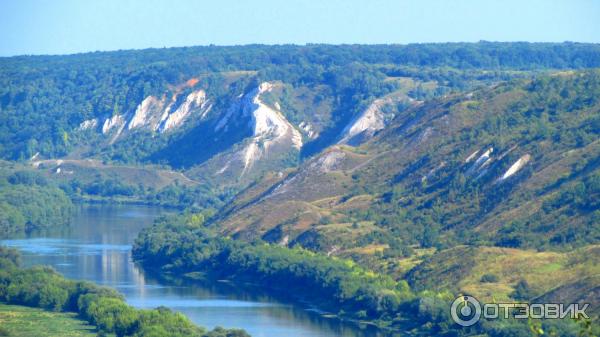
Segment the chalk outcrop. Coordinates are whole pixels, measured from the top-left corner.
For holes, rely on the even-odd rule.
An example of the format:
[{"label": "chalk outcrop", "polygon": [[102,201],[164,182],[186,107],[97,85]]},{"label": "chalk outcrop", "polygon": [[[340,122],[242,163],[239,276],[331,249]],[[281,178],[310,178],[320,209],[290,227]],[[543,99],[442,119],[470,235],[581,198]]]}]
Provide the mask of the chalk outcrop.
[{"label": "chalk outcrop", "polygon": [[499,182],[503,181],[517,173],[520,170],[531,160],[531,156],[528,154],[526,154],[522,156],[514,163],[510,167],[498,180]]},{"label": "chalk outcrop", "polygon": [[390,112],[386,112],[385,108],[399,102],[404,101],[408,102],[410,104],[418,104],[418,102],[402,96],[397,96],[393,97],[386,97],[374,100],[371,104],[350,122],[343,130],[340,136],[339,144],[357,145],[373,137],[376,132],[383,129],[394,116],[394,114]]},{"label": "chalk outcrop", "polygon": [[272,90],[273,86],[271,83],[265,82],[244,95],[240,96],[232,105],[225,114],[216,124],[214,130],[223,132],[227,131],[233,119],[243,118],[248,119],[248,126],[251,131],[250,141],[238,153],[243,163],[243,175],[258,160],[266,155],[273,146],[277,145],[289,150],[294,149],[298,150],[303,146],[302,136],[298,130],[286,119],[282,112],[277,109],[277,104],[274,108],[267,105],[261,100],[261,94]]},{"label": "chalk outcrop", "polygon": [[168,130],[176,128],[182,125],[186,119],[190,116],[193,111],[197,109],[199,110],[199,118],[204,118],[210,109],[211,108],[206,97],[206,93],[202,90],[198,90],[189,94],[186,99],[174,112],[170,113],[166,109],[163,114],[164,120],[159,128],[160,132],[164,132]]},{"label": "chalk outcrop", "polygon": [[[490,147],[485,151],[478,157],[467,171],[467,174],[470,175],[478,174],[476,179],[478,179],[488,171],[484,170],[484,169],[491,164],[492,160],[491,156],[494,151],[494,147]],[[467,158],[466,163],[470,162],[480,151],[476,151],[471,155]]]},{"label": "chalk outcrop", "polygon": [[[101,132],[105,135],[111,135],[110,143],[113,143],[125,131],[145,130],[153,132],[163,133],[181,127],[189,117],[196,113],[200,119],[205,117],[211,107],[204,91],[202,90],[192,91],[178,107],[174,109],[177,103],[177,95],[175,94],[168,98],[165,94],[161,99],[154,96],[148,96],[138,105],[133,113],[125,114],[117,114],[106,118],[102,125]],[[96,128],[98,121],[97,119],[83,121],[78,128],[84,130]]]},{"label": "chalk outcrop", "polygon": [[95,119],[91,119],[83,121],[83,122],[79,124],[78,130],[84,131],[82,130],[89,130],[96,129],[98,125],[98,119],[94,118]]},{"label": "chalk outcrop", "polygon": [[194,111],[198,112],[199,118],[204,118],[210,107],[205,93],[202,89],[189,93],[184,102],[183,101],[174,111],[173,108],[177,100],[177,96],[173,95],[169,100],[165,97],[159,99],[153,96],[149,96],[140,103],[128,123],[128,130],[138,128],[161,132],[165,132],[176,128],[182,125],[185,121]]},{"label": "chalk outcrop", "polygon": [[[166,106],[166,98],[160,99],[153,96],[148,96],[138,105],[132,117],[128,123],[127,129],[130,130],[137,128],[143,128],[155,131],[158,127],[163,119],[167,116],[171,105]],[[174,97],[171,101],[172,105]]]},{"label": "chalk outcrop", "polygon": [[317,131],[315,131],[313,127],[310,123],[304,121],[299,124],[299,128],[304,131],[304,132],[309,139],[316,139],[319,135]]}]

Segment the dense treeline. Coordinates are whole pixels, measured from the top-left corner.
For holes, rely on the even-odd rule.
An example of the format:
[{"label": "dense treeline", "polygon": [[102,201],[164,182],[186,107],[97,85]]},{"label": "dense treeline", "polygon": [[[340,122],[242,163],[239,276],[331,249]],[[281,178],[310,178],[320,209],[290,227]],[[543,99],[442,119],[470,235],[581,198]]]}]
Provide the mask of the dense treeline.
[{"label": "dense treeline", "polygon": [[63,226],[68,224],[73,207],[72,202],[63,191],[36,173],[29,171],[16,171],[9,174],[8,171],[0,170],[0,238],[13,233],[26,232],[56,226]]},{"label": "dense treeline", "polygon": [[[309,85],[326,84],[331,86],[337,95],[358,98],[380,93],[390,84],[374,80],[378,77],[364,74],[382,75],[386,70],[377,70],[380,65],[397,65],[417,67],[450,67],[462,69],[514,70],[584,68],[600,66],[600,46],[592,44],[565,43],[561,44],[497,43],[482,42],[475,44],[425,44],[403,45],[344,45],[340,46],[320,45],[295,46],[291,45],[271,46],[256,45],[232,47],[197,47],[90,53],[65,56],[23,56],[0,59],[0,157],[13,159],[28,158],[38,152],[48,156],[60,156],[68,153],[76,142],[73,131],[83,120],[132,111],[148,95],[160,95],[172,85],[178,85],[193,77],[201,77],[201,85],[213,90],[219,90],[224,77],[219,72],[244,70],[257,71],[259,80],[280,80],[295,85]],[[347,106],[356,106],[358,100],[346,101]]]},{"label": "dense treeline", "polygon": [[367,271],[350,261],[331,258],[302,249],[289,249],[262,243],[250,244],[225,238],[216,237],[200,226],[202,222],[197,220],[196,216],[188,217],[167,217],[150,229],[143,231],[134,244],[133,253],[136,259],[142,261],[147,267],[156,268],[160,266],[179,272],[204,271],[213,273],[214,277],[230,277],[258,282],[267,287],[277,288],[280,284],[285,284],[287,289],[312,298],[326,298],[334,308],[340,308],[353,317],[363,319],[380,319],[391,322],[399,311],[400,305],[414,298],[406,282],[397,283],[390,278]]},{"label": "dense treeline", "polygon": [[217,337],[238,337],[248,336],[244,331],[219,329],[208,332],[204,329],[194,325],[182,314],[173,312],[163,307],[151,310],[141,310],[133,308],[126,304],[122,296],[116,291],[87,282],[67,280],[50,268],[46,267],[35,267],[27,269],[18,268],[18,253],[14,250],[0,247],[0,301],[8,303],[43,308],[47,310],[77,312],[80,316],[96,326],[101,334],[113,333],[119,336],[151,336],[155,337],[188,336]]},{"label": "dense treeline", "polygon": [[[472,328],[465,329],[453,323],[448,311],[454,296],[450,292],[412,291],[405,280],[395,281],[389,277],[369,271],[348,260],[333,258],[299,248],[287,248],[258,241],[250,243],[217,236],[202,226],[204,217],[196,213],[159,219],[154,226],[143,231],[136,240],[133,250],[134,258],[148,268],[178,274],[199,273],[209,277],[248,281],[269,289],[282,290],[294,297],[304,299],[337,313],[342,317],[370,321],[380,326],[414,333],[418,335],[467,336],[484,333],[490,336],[515,336],[530,336],[530,327],[526,321],[510,320],[497,320],[483,321]],[[566,320],[538,322],[546,330],[561,336],[577,336],[577,329],[574,322]]]},{"label": "dense treeline", "polygon": [[110,202],[117,203],[122,202],[155,205],[182,209],[196,207],[201,204],[205,208],[212,208],[217,209],[221,207],[226,199],[231,198],[232,192],[227,190],[220,193],[213,191],[210,186],[203,184],[189,186],[176,183],[159,188],[130,183],[123,179],[99,176],[91,180],[85,180],[75,179],[61,183],[59,186],[72,200],[77,201]]}]

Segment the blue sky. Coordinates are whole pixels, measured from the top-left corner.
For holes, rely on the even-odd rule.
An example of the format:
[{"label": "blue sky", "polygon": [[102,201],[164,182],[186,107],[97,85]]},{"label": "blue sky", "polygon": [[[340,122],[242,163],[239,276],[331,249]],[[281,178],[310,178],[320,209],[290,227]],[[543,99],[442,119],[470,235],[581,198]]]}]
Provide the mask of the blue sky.
[{"label": "blue sky", "polygon": [[275,44],[290,43],[397,43],[475,41],[563,41],[600,42],[600,0],[399,0],[394,1],[372,0],[255,0],[251,1],[217,0],[204,1],[178,0],[163,1],[153,0],[136,1],[120,0],[0,0],[0,56],[27,54],[63,54],[90,51],[200,45],[231,45],[255,43]]}]

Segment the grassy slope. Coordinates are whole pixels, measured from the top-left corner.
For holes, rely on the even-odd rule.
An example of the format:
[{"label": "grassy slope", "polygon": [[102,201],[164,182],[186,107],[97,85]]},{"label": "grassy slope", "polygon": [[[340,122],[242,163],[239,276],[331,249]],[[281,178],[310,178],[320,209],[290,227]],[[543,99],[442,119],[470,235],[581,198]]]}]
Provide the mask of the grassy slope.
[{"label": "grassy slope", "polygon": [[[586,294],[578,294],[556,293],[562,287],[580,283],[596,276],[600,273],[600,245],[591,245],[586,247],[567,252],[540,252],[532,250],[492,247],[473,247],[461,246],[442,251],[434,255],[412,270],[408,275],[408,279],[413,286],[419,289],[451,289],[457,292],[471,294],[486,301],[495,300],[500,301],[509,300],[509,296],[514,290],[515,285],[523,278],[530,284],[534,297],[548,297],[543,294],[551,295],[555,299],[559,296],[563,296],[561,300],[568,303],[575,302]],[[497,282],[482,282],[481,277],[487,274],[496,275]],[[595,311],[599,310],[598,303],[594,303]]]},{"label": "grassy slope", "polygon": [[[69,181],[75,179],[84,182],[92,181],[98,177],[102,177],[106,179],[116,179],[128,185],[141,185],[147,188],[152,188],[159,189],[175,183],[187,186],[193,186],[199,183],[178,172],[150,166],[133,166],[105,164],[98,160],[89,159],[83,160],[68,160],[45,160],[33,163],[33,165],[49,176],[53,176],[60,181]],[[61,168],[61,173],[56,173],[57,168]]]},{"label": "grassy slope", "polygon": [[[557,106],[547,87],[530,89],[527,81],[436,101],[397,117],[393,124],[373,141],[360,148],[334,147],[301,165],[299,169],[271,187],[262,185],[264,194],[254,188],[250,194],[242,192],[231,205],[245,205],[217,220],[219,227],[230,233],[246,232],[244,236],[258,236],[280,224],[287,224],[292,236],[301,234],[298,230],[309,227],[304,218],[329,218],[328,223],[363,221],[366,215],[377,222],[377,216],[387,217],[389,224],[386,229],[400,225],[417,238],[422,229],[436,223],[447,240],[459,240],[462,230],[474,230],[485,240],[495,242],[498,231],[508,231],[522,230],[535,233],[538,246],[573,231],[586,229],[593,216],[590,212],[566,212],[565,208],[540,212],[541,204],[554,197],[566,187],[577,185],[598,170],[599,142],[592,140],[597,131],[589,131],[597,122],[599,105],[591,99],[581,98],[585,102],[576,108],[568,105],[577,101],[579,93],[571,94],[563,106]],[[481,171],[469,173],[472,163],[465,163],[465,158],[476,150],[482,151],[494,146],[493,159],[481,179],[477,177]],[[532,159],[518,174],[500,185],[497,180],[519,157],[530,153]],[[564,86],[571,90],[581,90],[581,78],[575,76],[562,82],[553,78],[550,86]],[[334,164],[324,170],[320,162],[328,160],[332,153],[338,153]],[[536,226],[528,229],[518,222],[526,222],[535,215]],[[393,194],[389,201],[381,201],[387,192]],[[418,223],[419,217],[432,217],[425,223]],[[583,146],[571,142],[581,136]],[[568,139],[557,139],[568,134],[578,134]],[[593,82],[590,89],[597,90],[597,83]],[[584,128],[588,134],[579,135]],[[542,228],[546,223],[553,228]],[[404,210],[413,214],[403,215]]]},{"label": "grassy slope", "polygon": [[[422,289],[446,289],[473,294],[487,300],[506,300],[521,279],[527,280],[535,296],[567,303],[582,301],[598,303],[599,267],[600,255],[595,239],[599,224],[593,212],[582,210],[572,201],[566,200],[561,208],[542,210],[542,205],[572,186],[585,183],[586,179],[599,170],[598,161],[600,150],[597,125],[599,106],[597,100],[582,98],[598,88],[598,82],[580,85],[585,78],[576,73],[548,79],[549,84],[540,88],[531,87],[531,82],[512,83],[432,102],[398,117],[389,128],[378,134],[374,140],[358,148],[334,147],[306,162],[296,171],[273,182],[241,193],[232,204],[232,210],[214,223],[224,232],[250,238],[268,235],[269,241],[292,244],[297,243],[335,255],[352,258],[377,271],[399,278],[408,275],[414,287]],[[466,235],[479,236],[478,247],[460,246],[448,249],[423,249],[407,236],[426,230],[437,221],[441,224],[440,237],[452,246],[468,241]],[[385,257],[386,242],[360,240],[367,235],[376,233],[404,240],[416,250],[410,258]],[[478,180],[466,173],[472,164],[464,162],[472,152],[491,147],[496,149],[488,175]],[[527,235],[520,248],[488,247],[513,227]],[[499,184],[496,180],[523,154],[532,154],[533,160],[507,183]],[[408,216],[389,217],[388,226],[362,218],[369,212],[385,216],[407,212]],[[561,246],[549,244],[552,237],[575,232],[575,238]],[[325,171],[318,163],[333,152],[344,153]],[[459,181],[458,175],[464,175],[470,187],[449,191],[448,186]],[[432,222],[426,223],[408,213],[420,215],[435,209]],[[483,283],[480,278],[485,274],[498,276],[498,282]],[[545,241],[545,251],[530,249]],[[548,128],[553,137],[544,136],[544,127]],[[476,195],[481,199],[481,206],[474,204]],[[558,105],[555,100],[557,91],[561,94]],[[388,232],[402,226],[406,228],[396,232]],[[575,144],[572,139],[581,139],[581,144]],[[389,193],[391,202],[383,201]],[[559,91],[564,86],[570,93]]]},{"label": "grassy slope", "polygon": [[0,304],[0,335],[7,332],[7,336],[21,337],[30,336],[43,337],[66,336],[73,337],[96,336],[95,327],[88,325],[85,321],[78,319],[74,313],[61,313],[45,311],[41,309],[12,305]]}]

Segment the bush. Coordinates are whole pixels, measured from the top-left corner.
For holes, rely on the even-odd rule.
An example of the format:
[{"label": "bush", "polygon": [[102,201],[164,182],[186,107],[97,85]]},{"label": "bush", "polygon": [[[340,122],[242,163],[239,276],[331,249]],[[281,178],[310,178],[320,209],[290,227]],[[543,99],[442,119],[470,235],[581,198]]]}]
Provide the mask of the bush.
[{"label": "bush", "polygon": [[485,274],[481,277],[480,282],[485,283],[495,283],[499,281],[499,277],[494,274]]},{"label": "bush", "polygon": [[1,326],[0,327],[0,337],[10,337],[11,335],[9,331],[5,328]]},{"label": "bush", "polygon": [[515,287],[515,289],[511,295],[511,297],[515,299],[516,300],[521,300],[526,301],[533,297],[532,291],[527,281],[525,280],[520,280]]}]

